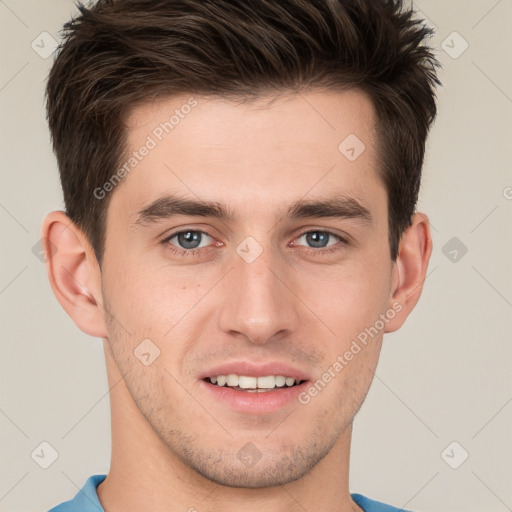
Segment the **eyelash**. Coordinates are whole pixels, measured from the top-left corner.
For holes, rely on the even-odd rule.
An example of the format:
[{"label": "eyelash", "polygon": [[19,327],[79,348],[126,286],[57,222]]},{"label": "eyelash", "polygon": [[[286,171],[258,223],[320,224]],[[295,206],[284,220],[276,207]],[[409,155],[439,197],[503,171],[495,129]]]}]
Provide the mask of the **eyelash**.
[{"label": "eyelash", "polygon": [[[309,253],[316,255],[324,255],[333,253],[341,250],[346,246],[350,245],[348,241],[339,235],[327,230],[312,229],[314,230],[306,230],[296,237],[296,239],[300,238],[305,235],[311,233],[325,233],[338,239],[341,244],[335,244],[329,247],[325,248],[302,247]],[[179,256],[196,257],[200,255],[202,249],[208,249],[212,247],[206,247],[191,249],[181,249],[169,243],[171,239],[182,233],[192,232],[199,233],[215,238],[207,232],[202,230],[182,230],[174,233],[162,240],[162,244],[166,245],[168,250],[170,250],[174,255]]]}]

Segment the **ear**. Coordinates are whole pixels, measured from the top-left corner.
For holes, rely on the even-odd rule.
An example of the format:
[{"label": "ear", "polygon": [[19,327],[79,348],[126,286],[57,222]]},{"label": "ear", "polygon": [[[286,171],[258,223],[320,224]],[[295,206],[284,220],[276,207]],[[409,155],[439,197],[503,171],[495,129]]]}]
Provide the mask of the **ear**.
[{"label": "ear", "polygon": [[400,328],[419,300],[423,287],[432,250],[432,242],[428,217],[422,213],[417,213],[413,216],[411,226],[402,234],[397,259],[393,266],[391,294],[388,309],[396,312],[395,316],[386,324],[385,332],[393,332]]},{"label": "ear", "polygon": [[107,332],[102,304],[101,281],[101,271],[92,248],[83,232],[76,226],[63,211],[53,211],[46,216],[43,222],[41,230],[41,243],[45,252],[46,268],[51,287],[58,301],[74,322],[83,332],[95,337],[107,337]]}]

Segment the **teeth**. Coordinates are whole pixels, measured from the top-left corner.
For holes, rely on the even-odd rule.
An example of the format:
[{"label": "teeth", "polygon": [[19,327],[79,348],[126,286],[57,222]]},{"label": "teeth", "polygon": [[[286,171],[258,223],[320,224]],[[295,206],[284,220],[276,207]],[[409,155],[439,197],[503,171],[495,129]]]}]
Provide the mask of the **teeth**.
[{"label": "teeth", "polygon": [[272,376],[265,376],[261,377],[257,377],[257,387],[263,389],[271,389],[275,387],[276,387],[276,377]]},{"label": "teeth", "polygon": [[287,377],[280,375],[275,376],[271,375],[258,377],[243,376],[235,374],[231,374],[227,375],[218,375],[220,376],[209,377],[210,382],[219,386],[239,387],[239,388],[248,390],[255,389],[272,389],[276,387],[292,386],[301,382],[300,379],[295,379],[291,377]]},{"label": "teeth", "polygon": [[281,387],[285,386],[286,382],[286,377],[282,376],[276,376],[275,379],[275,384],[277,387]]},{"label": "teeth", "polygon": [[231,387],[238,386],[239,377],[235,374],[230,374],[228,375],[227,376],[227,385]]},{"label": "teeth", "polygon": [[239,376],[238,379],[238,386],[243,389],[254,389],[258,387],[257,384],[258,378],[254,377]]}]

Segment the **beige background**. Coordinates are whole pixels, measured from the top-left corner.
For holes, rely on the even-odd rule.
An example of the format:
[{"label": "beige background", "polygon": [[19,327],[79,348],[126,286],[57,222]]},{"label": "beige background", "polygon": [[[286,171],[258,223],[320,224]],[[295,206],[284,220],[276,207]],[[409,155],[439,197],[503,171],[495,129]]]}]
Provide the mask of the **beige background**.
[{"label": "beige background", "polygon": [[[433,225],[434,250],[422,300],[400,332],[385,337],[382,357],[366,403],[356,418],[352,457],[351,491],[416,511],[500,512],[512,509],[512,378],[511,374],[512,348],[512,202],[511,141],[512,135],[511,0],[424,1],[414,2],[437,32],[432,42],[445,69],[440,74],[445,87],[439,91],[439,115],[429,140],[419,209],[428,213]],[[76,8],[69,0],[0,0],[0,66],[1,148],[0,222],[2,227],[0,290],[2,345],[0,361],[0,511],[43,511],[75,494],[89,475],[108,472],[110,457],[109,403],[101,340],[88,337],[76,328],[57,303],[47,281],[44,265],[31,251],[39,238],[40,224],[45,212],[63,207],[55,160],[51,152],[43,104],[44,83],[52,58],[43,58],[50,49],[45,31],[57,40],[61,25]],[[30,455],[46,440],[59,454],[48,470],[40,467]],[[462,461],[464,449],[470,456],[457,470],[449,467]],[[460,247],[444,246],[455,236]],[[468,249],[463,256],[460,243]],[[38,42],[37,53],[30,45]]]}]

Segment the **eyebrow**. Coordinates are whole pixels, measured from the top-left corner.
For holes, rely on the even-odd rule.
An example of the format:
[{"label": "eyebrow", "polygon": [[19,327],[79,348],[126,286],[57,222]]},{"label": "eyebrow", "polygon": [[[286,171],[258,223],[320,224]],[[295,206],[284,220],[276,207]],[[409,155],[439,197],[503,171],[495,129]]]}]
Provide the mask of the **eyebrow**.
[{"label": "eyebrow", "polygon": [[[213,201],[209,202],[185,198],[177,195],[166,195],[157,199],[135,214],[134,225],[142,224],[146,225],[177,216],[194,216],[216,218],[223,221],[233,221],[236,216],[234,211],[222,203]],[[291,204],[282,214],[278,214],[277,218],[284,220],[289,220],[307,218],[325,218],[356,219],[370,225],[373,221],[371,212],[354,198],[341,195],[329,198],[320,200],[308,200],[300,199]]]}]

